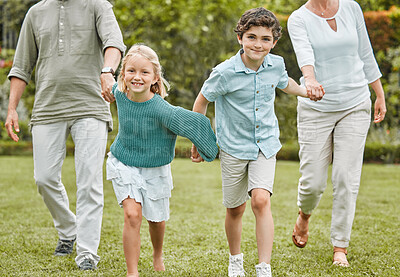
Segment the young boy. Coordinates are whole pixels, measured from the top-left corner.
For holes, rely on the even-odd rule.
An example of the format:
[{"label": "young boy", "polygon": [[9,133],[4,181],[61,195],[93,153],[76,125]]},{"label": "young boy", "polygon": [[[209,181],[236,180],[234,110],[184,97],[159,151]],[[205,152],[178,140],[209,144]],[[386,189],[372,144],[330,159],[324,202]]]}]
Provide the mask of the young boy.
[{"label": "young boy", "polygon": [[[285,93],[307,97],[306,89],[301,87],[292,79],[288,77],[283,58],[269,53],[281,36],[281,28],[277,19],[273,13],[263,8],[255,8],[245,12],[240,19],[236,27],[237,38],[242,48],[236,55],[215,67],[209,77],[205,82],[194,104],[193,111],[205,114],[209,102],[216,102],[215,113],[217,142],[220,148],[220,157],[222,177],[223,203],[227,209],[225,223],[225,229],[230,250],[228,271],[229,277],[244,276],[243,255],[240,250],[242,223],[242,216],[245,210],[247,200],[251,197],[251,206],[256,219],[256,234],[259,263],[256,267],[257,276],[272,276],[270,264],[274,232],[274,228],[270,202],[273,187],[276,159],[276,154],[280,149],[278,122],[274,112],[275,87],[281,88]],[[197,162],[202,161],[195,147],[192,147],[192,161]]]}]

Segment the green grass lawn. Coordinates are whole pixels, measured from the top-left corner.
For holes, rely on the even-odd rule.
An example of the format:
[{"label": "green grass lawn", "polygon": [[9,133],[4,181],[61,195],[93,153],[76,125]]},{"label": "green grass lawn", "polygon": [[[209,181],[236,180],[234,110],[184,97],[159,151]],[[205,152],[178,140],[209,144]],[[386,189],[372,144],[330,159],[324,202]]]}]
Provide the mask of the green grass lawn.
[{"label": "green grass lawn", "polygon": [[[360,190],[348,259],[351,264],[350,268],[331,267],[332,249],[330,242],[331,186],[330,183],[321,202],[313,214],[310,225],[310,236],[308,246],[303,249],[296,248],[291,241],[291,233],[297,214],[296,198],[297,194],[298,162],[278,161],[272,205],[275,227],[275,237],[272,261],[273,276],[400,276],[400,206],[400,166],[389,166],[368,164],[364,165]],[[111,182],[105,181],[104,186],[105,202],[101,243],[99,249],[101,260],[95,272],[83,272],[77,269],[74,261],[75,255],[67,257],[56,257],[52,255],[58,238],[50,215],[37,191],[33,178],[33,162],[31,157],[14,157],[0,156],[0,276],[125,276],[125,264],[122,244],[123,210],[117,205]],[[145,221],[142,226],[142,244],[139,270],[142,276],[227,276],[228,248],[224,231],[224,222],[225,210],[222,204],[219,161],[210,163],[194,164],[187,159],[175,159],[172,166],[175,186],[171,200],[171,218],[167,223],[164,247],[164,254],[166,273],[155,273],[152,269],[152,250],[148,232],[148,225]],[[249,205],[243,220],[242,251],[245,256],[245,269],[249,276],[255,276],[254,266],[257,262],[257,254],[255,238],[255,221]],[[63,169],[63,181],[69,194],[71,208],[75,210],[75,175],[72,157],[67,157]]]}]

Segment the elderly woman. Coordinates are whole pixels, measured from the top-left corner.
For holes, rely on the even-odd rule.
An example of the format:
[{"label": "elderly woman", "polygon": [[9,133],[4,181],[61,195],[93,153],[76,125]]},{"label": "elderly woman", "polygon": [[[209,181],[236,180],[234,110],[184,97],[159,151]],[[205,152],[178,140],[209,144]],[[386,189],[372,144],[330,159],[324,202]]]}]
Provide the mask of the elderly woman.
[{"label": "elderly woman", "polygon": [[383,89],[380,80],[381,74],[373,53],[361,8],[354,0],[310,0],[291,14],[288,23],[288,28],[290,36],[302,74],[301,83],[306,86],[308,93],[317,98],[325,92],[324,98],[319,102],[310,101],[314,98],[298,98],[298,139],[300,147],[300,177],[298,189],[298,198],[299,214],[292,235],[294,244],[300,248],[305,247],[308,239],[308,224],[311,213],[317,206],[326,187],[328,166],[332,162],[333,202],[331,228],[331,240],[334,249],[333,263],[342,266],[349,266],[346,258],[355,211],[357,195],[359,189],[365,142],[370,123],[371,104],[369,86],[373,89],[376,95],[374,106],[374,123],[380,122],[385,118],[386,109]]}]

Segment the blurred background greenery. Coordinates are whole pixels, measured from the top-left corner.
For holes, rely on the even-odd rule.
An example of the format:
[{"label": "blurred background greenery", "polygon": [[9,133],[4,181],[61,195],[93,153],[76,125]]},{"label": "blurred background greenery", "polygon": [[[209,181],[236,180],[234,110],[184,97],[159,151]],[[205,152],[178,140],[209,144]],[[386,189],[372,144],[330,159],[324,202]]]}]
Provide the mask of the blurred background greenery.
[{"label": "blurred background greenery", "polygon": [[[111,0],[127,47],[139,42],[147,44],[159,54],[166,78],[173,86],[167,98],[170,103],[191,109],[195,98],[213,67],[236,53],[240,49],[233,30],[239,17],[247,9],[262,6],[274,12],[278,17],[283,28],[283,36],[272,52],[284,57],[289,75],[297,81],[301,76],[286,27],[287,19],[291,12],[307,2],[303,0],[186,0]],[[400,162],[400,87],[400,46],[400,0],[357,0],[363,9],[366,22],[373,48],[383,76],[381,80],[385,89],[388,112],[383,123],[371,125],[365,156],[366,160],[387,163]],[[0,154],[24,154],[29,153],[31,139],[28,124],[33,103],[35,86],[33,81],[30,82],[24,94],[18,110],[21,121],[21,140],[17,145],[9,141],[4,125],[7,109],[9,89],[9,83],[6,77],[12,65],[14,50],[21,25],[26,11],[38,0],[2,0],[0,6],[1,51],[0,56]],[[297,159],[296,98],[277,91],[275,107],[281,130],[281,139],[284,145],[278,157],[282,159]],[[177,155],[188,156],[188,143],[179,139]],[[117,125],[109,137],[110,144],[117,133]],[[208,111],[208,116],[213,119],[214,111],[212,103]],[[112,105],[113,116],[116,117],[116,107]]]}]

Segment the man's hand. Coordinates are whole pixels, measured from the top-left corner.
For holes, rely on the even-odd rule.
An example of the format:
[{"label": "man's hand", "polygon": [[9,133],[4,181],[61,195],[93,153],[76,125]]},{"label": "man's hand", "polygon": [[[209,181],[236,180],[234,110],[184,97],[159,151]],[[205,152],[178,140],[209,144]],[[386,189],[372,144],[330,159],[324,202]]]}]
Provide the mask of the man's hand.
[{"label": "man's hand", "polygon": [[15,111],[17,110],[9,110],[7,116],[5,124],[6,129],[9,137],[16,142],[20,141],[19,140],[19,138],[17,134],[14,132],[19,132],[18,115],[19,114]]},{"label": "man's hand", "polygon": [[104,99],[108,102],[112,103],[115,99],[111,92],[113,86],[115,82],[114,76],[110,73],[102,73],[100,77],[101,83],[101,87],[102,89],[101,94]]}]

